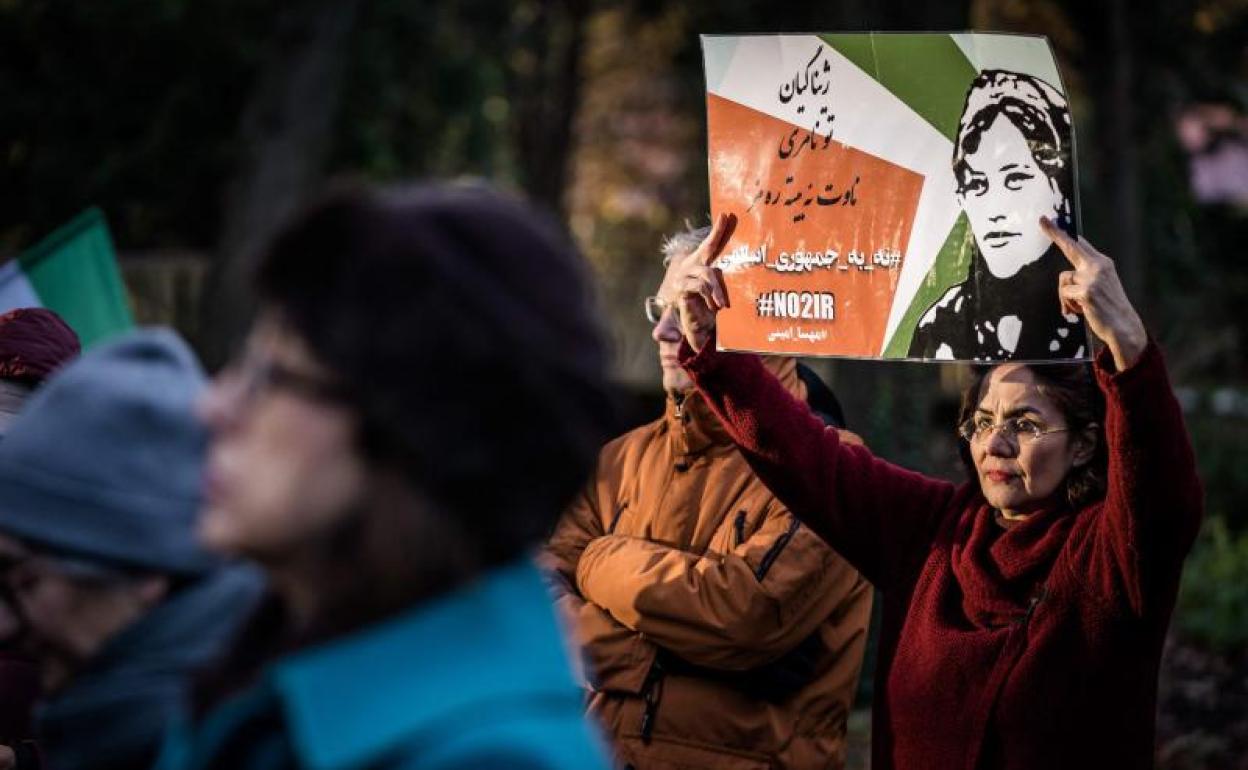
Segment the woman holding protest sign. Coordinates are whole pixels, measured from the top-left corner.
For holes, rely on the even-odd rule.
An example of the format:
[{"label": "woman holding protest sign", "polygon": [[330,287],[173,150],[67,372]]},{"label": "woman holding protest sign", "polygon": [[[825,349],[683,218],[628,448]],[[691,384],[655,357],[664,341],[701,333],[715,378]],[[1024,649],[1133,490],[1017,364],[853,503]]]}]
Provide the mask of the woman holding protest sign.
[{"label": "woman holding protest sign", "polygon": [[1054,287],[1063,312],[1079,314],[1106,346],[1094,364],[1000,364],[980,373],[965,395],[958,426],[970,480],[959,486],[904,470],[872,456],[865,447],[845,445],[778,385],[754,356],[719,353],[714,342],[715,313],[729,301],[711,262],[725,243],[731,220],[721,215],[712,234],[682,265],[685,274],[679,305],[686,340],[680,358],[757,472],[779,498],[882,590],[884,611],[875,693],[874,768],[1150,768],[1153,764],[1157,670],[1185,556],[1200,525],[1202,502],[1191,446],[1158,349],[1129,302],[1110,259],[1045,219],[1040,224],[1070,264]]}]

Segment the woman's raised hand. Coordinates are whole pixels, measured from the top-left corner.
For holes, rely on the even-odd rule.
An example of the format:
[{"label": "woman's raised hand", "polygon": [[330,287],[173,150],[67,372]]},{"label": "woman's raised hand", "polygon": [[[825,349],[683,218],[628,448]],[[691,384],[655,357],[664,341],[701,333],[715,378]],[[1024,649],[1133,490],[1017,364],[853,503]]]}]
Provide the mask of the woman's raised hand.
[{"label": "woman's raised hand", "polygon": [[1082,315],[1093,333],[1108,345],[1118,371],[1126,370],[1137,360],[1147,344],[1147,332],[1138,314],[1130,303],[1112,260],[1098,251],[1081,236],[1077,241],[1046,217],[1041,217],[1040,225],[1066,257],[1074,269],[1060,273],[1058,291],[1063,313],[1074,313]]},{"label": "woman's raised hand", "polygon": [[702,349],[714,328],[716,315],[719,310],[729,306],[728,298],[721,271],[711,266],[722,251],[736,223],[736,217],[731,214],[719,214],[711,231],[698,248],[679,260],[677,267],[677,307],[682,332],[692,348],[698,352]]}]

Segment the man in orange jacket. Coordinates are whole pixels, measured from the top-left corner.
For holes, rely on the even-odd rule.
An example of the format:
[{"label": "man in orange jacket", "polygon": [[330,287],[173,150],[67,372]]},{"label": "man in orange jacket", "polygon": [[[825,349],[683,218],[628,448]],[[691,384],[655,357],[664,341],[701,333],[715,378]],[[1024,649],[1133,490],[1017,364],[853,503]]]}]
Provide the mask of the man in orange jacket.
[{"label": "man in orange jacket", "polygon": [[[665,416],[611,441],[601,452],[595,476],[561,519],[542,557],[553,575],[559,604],[575,642],[580,645],[590,710],[608,732],[620,767],[638,770],[680,768],[842,768],[847,716],[859,674],[870,613],[871,589],[860,575],[779,503],[756,477],[676,361],[681,335],[673,306],[676,288],[670,271],[646,307],[659,353],[667,399]],[[706,235],[706,228],[674,235],[663,247],[668,264],[694,250]],[[765,362],[800,398],[807,394],[793,358],[770,357]]]}]

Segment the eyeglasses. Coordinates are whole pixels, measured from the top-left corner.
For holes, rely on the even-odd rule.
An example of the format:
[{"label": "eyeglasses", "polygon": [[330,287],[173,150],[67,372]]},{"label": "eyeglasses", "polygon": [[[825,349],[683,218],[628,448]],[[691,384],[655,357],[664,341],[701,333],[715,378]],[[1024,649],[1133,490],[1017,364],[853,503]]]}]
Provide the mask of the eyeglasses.
[{"label": "eyeglasses", "polygon": [[999,432],[1008,440],[1018,443],[1027,443],[1053,433],[1069,431],[1070,427],[1045,428],[1039,423],[1027,417],[1018,416],[1006,419],[998,424],[986,417],[971,418],[958,426],[958,432],[961,438],[969,442],[986,440],[991,434]]},{"label": "eyeglasses", "polygon": [[238,389],[239,403],[252,405],[264,392],[272,390],[283,390],[306,399],[333,404],[349,403],[349,392],[345,385],[310,373],[302,372],[267,357],[255,355],[244,357],[228,365],[222,376],[230,379]]},{"label": "eyeglasses", "polygon": [[652,324],[658,324],[662,319],[667,310],[673,307],[672,303],[664,300],[657,296],[647,296],[644,301],[645,314],[648,321]]}]

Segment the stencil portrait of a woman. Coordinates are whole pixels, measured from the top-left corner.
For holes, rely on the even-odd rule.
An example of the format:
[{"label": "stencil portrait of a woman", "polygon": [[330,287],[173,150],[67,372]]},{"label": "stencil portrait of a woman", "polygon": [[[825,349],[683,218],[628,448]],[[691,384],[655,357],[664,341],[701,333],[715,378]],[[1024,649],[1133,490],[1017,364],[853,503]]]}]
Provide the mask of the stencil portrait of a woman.
[{"label": "stencil portrait of a woman", "polygon": [[975,243],[967,279],[947,290],[919,319],[908,354],[914,358],[972,360],[1034,360],[1083,358],[1088,354],[1086,333],[1079,316],[1062,314],[1058,299],[1058,275],[1071,267],[1038,224],[1043,215],[1073,233],[1074,159],[1071,120],[1067,101],[1055,87],[1035,76],[1001,70],[984,70],[972,81],[958,127],[952,161],[958,201],[965,213]]}]

